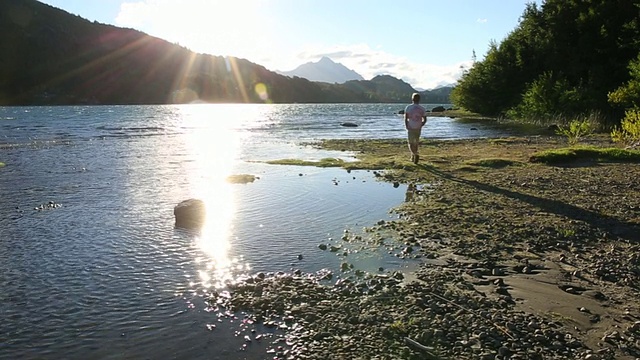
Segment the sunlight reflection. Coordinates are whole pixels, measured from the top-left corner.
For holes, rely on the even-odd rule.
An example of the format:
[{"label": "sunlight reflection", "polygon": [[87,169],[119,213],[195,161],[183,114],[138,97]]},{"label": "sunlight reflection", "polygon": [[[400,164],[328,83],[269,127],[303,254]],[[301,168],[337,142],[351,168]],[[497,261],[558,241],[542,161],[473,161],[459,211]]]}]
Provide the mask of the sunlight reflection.
[{"label": "sunlight reflection", "polygon": [[183,126],[190,128],[189,143],[191,147],[190,153],[195,161],[194,171],[190,176],[191,188],[194,195],[205,202],[207,210],[207,218],[204,227],[196,240],[196,244],[205,256],[195,260],[205,267],[199,271],[200,280],[205,287],[216,286],[229,277],[229,273],[232,263],[228,256],[230,245],[229,236],[235,209],[233,190],[230,184],[226,182],[226,177],[232,173],[240,142],[238,135],[231,126],[234,117],[232,109],[222,105],[186,105],[181,107]]},{"label": "sunlight reflection", "polygon": [[187,142],[189,147],[189,155],[195,162],[189,177],[192,196],[202,199],[206,203],[207,215],[205,225],[196,240],[196,245],[201,253],[195,260],[200,267],[199,278],[202,286],[219,288],[228,280],[233,280],[234,273],[248,269],[241,259],[230,257],[233,221],[235,216],[236,208],[233,185],[226,178],[233,174],[239,159],[243,137],[242,123],[254,121],[258,114],[253,112],[251,106],[230,104],[179,105],[181,125],[189,129]]}]

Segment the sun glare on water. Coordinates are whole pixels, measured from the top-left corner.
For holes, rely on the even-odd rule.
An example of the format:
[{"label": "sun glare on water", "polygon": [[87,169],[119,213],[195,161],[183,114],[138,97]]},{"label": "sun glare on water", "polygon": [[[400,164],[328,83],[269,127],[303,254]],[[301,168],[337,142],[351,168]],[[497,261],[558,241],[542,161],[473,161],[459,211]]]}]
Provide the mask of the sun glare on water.
[{"label": "sun glare on water", "polygon": [[232,174],[240,152],[242,135],[237,127],[238,122],[244,121],[245,116],[252,117],[247,112],[246,106],[230,104],[200,104],[180,106],[182,126],[188,129],[187,143],[190,155],[195,162],[189,177],[192,196],[205,201],[207,212],[206,222],[196,240],[196,245],[200,251],[195,261],[201,266],[199,274],[201,283],[206,287],[221,287],[224,281],[232,279],[234,271],[247,269],[247,264],[242,264],[240,259],[231,258],[228,253],[232,245],[231,232],[236,210],[236,202],[233,185],[226,180]]}]

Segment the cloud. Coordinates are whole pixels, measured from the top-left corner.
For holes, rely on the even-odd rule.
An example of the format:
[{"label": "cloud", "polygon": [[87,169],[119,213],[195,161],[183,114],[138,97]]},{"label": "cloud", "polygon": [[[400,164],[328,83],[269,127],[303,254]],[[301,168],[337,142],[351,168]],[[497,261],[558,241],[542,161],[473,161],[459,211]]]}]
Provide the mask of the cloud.
[{"label": "cloud", "polygon": [[357,72],[366,79],[370,79],[378,75],[390,75],[403,80],[414,87],[428,89],[443,85],[456,83],[462,74],[463,69],[468,69],[471,65],[471,60],[456,63],[449,65],[437,65],[412,61],[404,57],[388,53],[379,49],[373,49],[366,44],[359,44],[328,47],[307,48],[297,54],[298,63],[316,61],[324,56],[330,57],[333,61],[338,62]]},{"label": "cloud", "polygon": [[147,33],[181,45],[197,52],[215,55],[229,55],[244,58],[272,70],[290,70],[305,62],[316,61],[325,56],[354,70],[366,79],[370,79],[378,75],[390,75],[401,79],[418,88],[431,88],[444,84],[455,83],[462,73],[460,66],[470,67],[470,61],[441,66],[424,63],[386,52],[377,43],[374,48],[365,43],[329,46],[325,44],[305,44],[303,48],[290,48],[286,41],[273,32],[277,27],[272,18],[264,15],[268,2],[252,0],[183,0],[179,2],[172,0],[131,0],[121,4],[120,11],[116,19],[116,25],[135,28]]},{"label": "cloud", "polygon": [[479,18],[475,21],[482,24],[484,24],[488,22],[488,19],[484,18]]}]

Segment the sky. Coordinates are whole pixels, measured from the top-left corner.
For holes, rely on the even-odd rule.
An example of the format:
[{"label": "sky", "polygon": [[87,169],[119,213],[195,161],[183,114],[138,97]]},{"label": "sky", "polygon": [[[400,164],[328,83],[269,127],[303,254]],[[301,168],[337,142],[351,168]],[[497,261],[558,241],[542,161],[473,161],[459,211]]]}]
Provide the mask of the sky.
[{"label": "sky", "polygon": [[390,75],[403,80],[418,89],[428,89],[455,83],[464,69],[471,67],[474,51],[478,61],[483,59],[492,40],[498,43],[516,28],[527,3],[535,2],[540,4],[542,0],[265,0],[39,0],[42,2],[89,20],[121,27],[132,28],[183,46],[200,53],[243,58],[272,70],[287,71],[307,62],[317,62],[323,55],[355,71],[368,80],[377,75]]}]

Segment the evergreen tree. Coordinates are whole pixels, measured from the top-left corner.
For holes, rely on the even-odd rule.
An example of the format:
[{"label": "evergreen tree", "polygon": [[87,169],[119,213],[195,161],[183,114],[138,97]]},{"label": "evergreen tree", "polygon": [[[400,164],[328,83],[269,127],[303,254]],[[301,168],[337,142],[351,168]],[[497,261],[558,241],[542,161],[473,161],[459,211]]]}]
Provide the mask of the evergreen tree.
[{"label": "evergreen tree", "polygon": [[517,28],[513,31],[499,44],[492,43],[486,56],[463,75],[452,96],[455,105],[487,115],[508,114],[513,117],[526,118],[537,118],[561,115],[572,116],[578,114],[596,112],[614,117],[620,115],[607,99],[609,94],[631,78],[627,66],[640,52],[640,0],[547,0],[539,8],[535,3],[527,4]]}]

